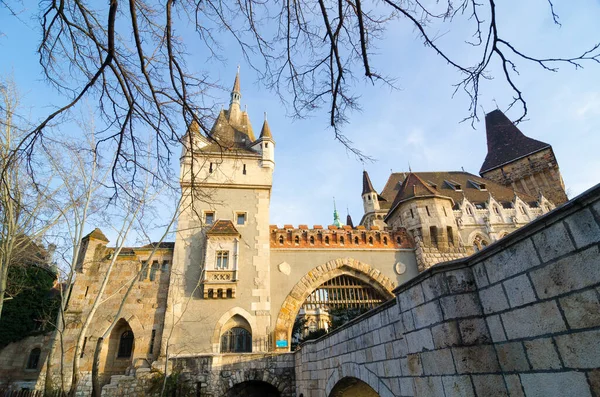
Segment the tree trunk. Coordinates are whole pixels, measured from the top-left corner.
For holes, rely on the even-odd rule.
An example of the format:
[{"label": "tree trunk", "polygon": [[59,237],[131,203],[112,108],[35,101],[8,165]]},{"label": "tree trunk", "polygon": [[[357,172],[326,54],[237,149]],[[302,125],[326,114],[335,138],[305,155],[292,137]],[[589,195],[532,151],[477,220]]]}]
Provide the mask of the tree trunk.
[{"label": "tree trunk", "polygon": [[99,337],[97,341],[96,346],[94,353],[92,365],[92,390],[91,397],[101,397],[101,390],[99,376],[100,359],[104,337]]}]

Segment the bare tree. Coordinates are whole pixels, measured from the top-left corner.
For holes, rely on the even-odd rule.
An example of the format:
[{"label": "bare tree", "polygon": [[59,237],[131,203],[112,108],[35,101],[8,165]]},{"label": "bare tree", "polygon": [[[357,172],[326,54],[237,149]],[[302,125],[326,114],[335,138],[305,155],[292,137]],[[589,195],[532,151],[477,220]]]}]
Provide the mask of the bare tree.
[{"label": "bare tree", "polygon": [[[20,98],[14,82],[10,80],[0,81],[0,108],[2,112],[0,116],[0,167],[4,172],[4,177],[0,179],[0,315],[2,311],[4,301],[20,291],[20,286],[13,285],[7,297],[8,268],[12,266],[27,265],[46,265],[48,257],[40,243],[45,233],[58,223],[61,218],[60,213],[47,204],[53,199],[62,187],[53,183],[51,173],[37,175],[44,183],[33,181],[26,172],[23,159],[13,157],[12,152],[19,143],[24,132],[24,127],[20,127],[16,116]],[[36,159],[31,162],[38,164]]]},{"label": "bare tree", "polygon": [[[30,153],[43,138],[48,126],[84,98],[92,98],[96,102],[108,129],[99,135],[98,145],[115,144],[117,155],[113,163],[113,186],[120,188],[118,174],[144,167],[138,155],[148,150],[140,144],[140,135],[152,130],[155,135],[155,146],[150,150],[157,163],[160,176],[166,176],[172,151],[184,137],[183,133],[193,120],[207,138],[211,137],[207,122],[214,113],[205,96],[215,83],[188,64],[187,49],[193,46],[196,55],[219,59],[220,47],[218,36],[225,32],[236,40],[248,62],[260,73],[260,79],[290,103],[293,115],[300,117],[326,106],[336,138],[357,155],[363,155],[344,135],[340,128],[347,119],[348,112],[359,107],[359,100],[352,90],[359,75],[368,81],[394,85],[394,79],[377,73],[379,60],[373,56],[378,43],[391,26],[400,25],[412,27],[418,39],[460,75],[455,87],[457,92],[464,92],[471,101],[466,120],[478,118],[478,101],[482,79],[488,78],[492,63],[500,64],[501,76],[514,93],[511,105],[518,104],[522,109],[518,122],[527,114],[527,101],[516,80],[518,61],[532,63],[547,71],[556,71],[561,64],[579,68],[586,62],[600,62],[600,49],[597,43],[575,55],[537,56],[521,49],[521,42],[508,40],[498,17],[496,1],[448,0],[441,2],[423,2],[419,0],[385,0],[376,3],[357,0],[282,1],[278,2],[251,0],[170,0],[160,3],[143,0],[110,0],[107,5],[79,0],[42,1],[38,11],[42,34],[38,51],[40,64],[48,81],[70,98],[28,132],[15,154]],[[468,24],[472,32],[466,37],[458,37],[451,45],[467,43],[476,56],[467,61],[438,41],[438,23]],[[561,23],[551,0],[539,12],[549,12],[557,26]],[[183,32],[192,26],[196,34],[183,37]]]}]

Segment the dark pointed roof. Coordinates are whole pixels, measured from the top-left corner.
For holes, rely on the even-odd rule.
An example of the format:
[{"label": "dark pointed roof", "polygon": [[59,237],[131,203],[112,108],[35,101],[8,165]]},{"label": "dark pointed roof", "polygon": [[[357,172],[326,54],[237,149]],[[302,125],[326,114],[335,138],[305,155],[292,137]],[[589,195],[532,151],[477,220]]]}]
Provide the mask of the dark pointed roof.
[{"label": "dark pointed roof", "polygon": [[92,238],[103,241],[108,242],[110,241],[108,239],[99,228],[95,228],[93,231],[84,237],[82,238],[84,239],[88,239]]},{"label": "dark pointed roof", "polygon": [[260,134],[260,138],[265,138],[272,139],[272,136],[268,122],[266,118],[265,116],[265,118],[262,129]]},{"label": "dark pointed roof", "polygon": [[350,214],[347,215],[346,225],[352,227],[352,228],[354,227],[352,219]]},{"label": "dark pointed roof", "polygon": [[366,170],[364,170],[363,173],[363,189],[362,193],[363,195],[367,193],[376,192],[374,188],[373,187],[368,174]]},{"label": "dark pointed roof", "polygon": [[417,174],[410,172],[404,180],[392,205],[392,209],[398,202],[415,197],[436,196],[440,195],[436,190],[429,186],[429,184],[423,181]]},{"label": "dark pointed roof", "polygon": [[239,231],[238,231],[230,220],[217,220],[207,232],[207,235],[240,235]]},{"label": "dark pointed roof", "polygon": [[502,165],[549,147],[549,144],[525,136],[500,110],[495,110],[485,115],[488,152],[483,164],[480,170],[480,174],[499,167]]}]

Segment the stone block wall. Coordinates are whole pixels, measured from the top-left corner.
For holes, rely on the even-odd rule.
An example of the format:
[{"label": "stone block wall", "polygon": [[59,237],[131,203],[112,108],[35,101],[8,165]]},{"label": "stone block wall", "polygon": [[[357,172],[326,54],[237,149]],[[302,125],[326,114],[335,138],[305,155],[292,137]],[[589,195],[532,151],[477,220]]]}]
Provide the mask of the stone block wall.
[{"label": "stone block wall", "polygon": [[327,396],[336,383],[345,377],[353,377],[365,382],[382,396],[599,396],[600,390],[600,185],[572,201],[471,257],[434,266],[395,290],[398,299],[372,311],[322,338],[304,345],[296,354],[297,396]]}]

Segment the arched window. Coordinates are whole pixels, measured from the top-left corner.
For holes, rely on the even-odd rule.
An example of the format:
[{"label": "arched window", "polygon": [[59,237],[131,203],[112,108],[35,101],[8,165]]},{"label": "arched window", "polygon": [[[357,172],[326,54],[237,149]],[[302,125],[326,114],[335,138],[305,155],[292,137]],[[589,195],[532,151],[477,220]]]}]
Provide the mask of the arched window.
[{"label": "arched window", "polygon": [[340,236],[339,239],[340,244],[343,245],[344,245],[344,237],[342,236]]},{"label": "arched window", "polygon": [[132,331],[129,330],[122,333],[120,338],[118,351],[117,358],[127,358],[131,357],[133,349],[134,339],[134,335]]},{"label": "arched window", "polygon": [[371,235],[368,240],[369,244],[372,245],[373,243],[373,238]]},{"label": "arched window", "polygon": [[329,236],[325,236],[325,244],[328,245],[329,245]]},{"label": "arched window", "polygon": [[35,348],[31,350],[31,351],[28,359],[26,368],[29,369],[37,369],[39,364],[39,361],[41,353],[41,349],[39,348]]},{"label": "arched window", "polygon": [[354,244],[358,244],[357,245],[359,244],[359,240],[358,237],[355,237],[354,240]]},{"label": "arched window", "polygon": [[400,236],[397,236],[396,239],[397,244],[401,244],[402,240]]},{"label": "arched window", "polygon": [[284,243],[284,239],[283,236],[280,235],[279,238],[279,244],[283,244]]},{"label": "arched window", "polygon": [[388,244],[388,240],[387,237],[384,237],[383,240],[383,244],[386,245]]},{"label": "arched window", "polygon": [[315,239],[314,241],[314,236],[310,236],[310,244],[313,244],[314,246]]},{"label": "arched window", "polygon": [[225,332],[221,337],[221,353],[246,352],[252,352],[252,337],[250,332],[244,328],[240,327],[234,327]]},{"label": "arched window", "polygon": [[299,244],[300,243],[300,239],[299,236],[295,236],[295,244]]}]

